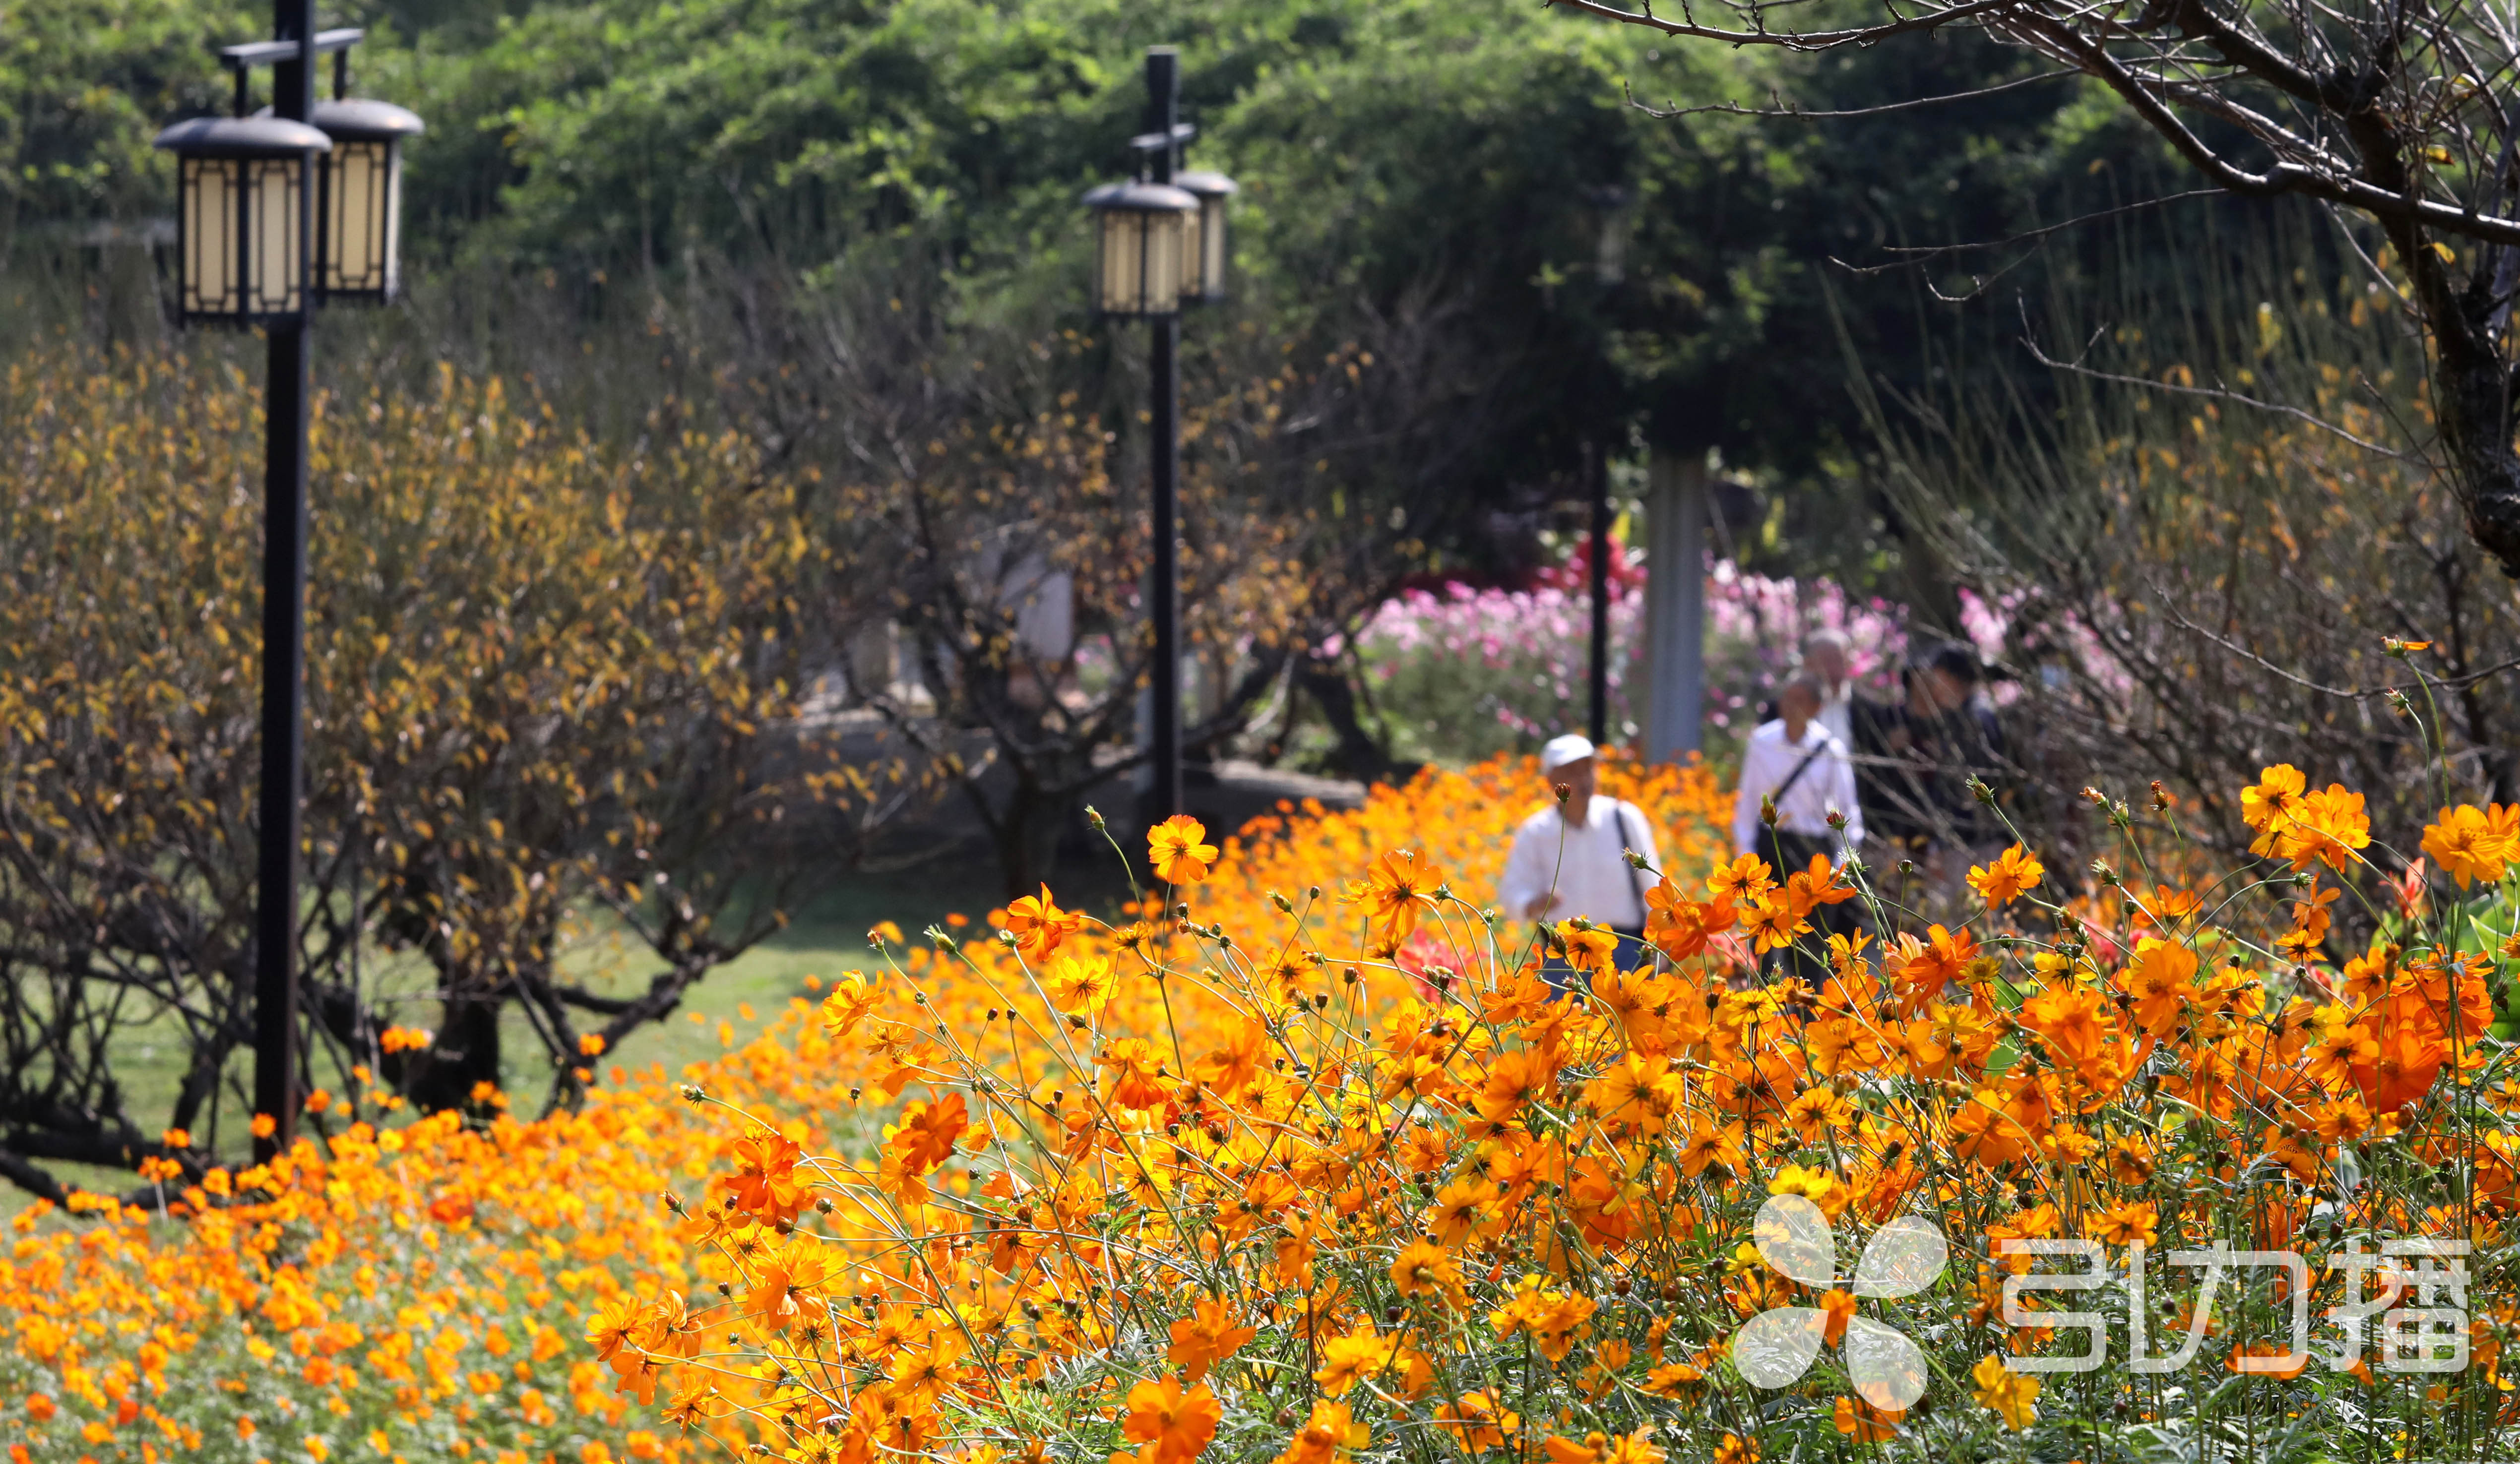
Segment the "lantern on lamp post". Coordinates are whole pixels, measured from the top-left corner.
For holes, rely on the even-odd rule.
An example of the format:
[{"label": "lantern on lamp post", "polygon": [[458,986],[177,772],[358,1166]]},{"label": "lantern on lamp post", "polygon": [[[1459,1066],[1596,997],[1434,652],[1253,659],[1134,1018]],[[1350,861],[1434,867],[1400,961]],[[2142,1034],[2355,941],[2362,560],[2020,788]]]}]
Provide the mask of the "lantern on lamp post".
[{"label": "lantern on lamp post", "polygon": [[1097,217],[1096,311],[1105,317],[1141,319],[1168,318],[1177,314],[1188,290],[1185,285],[1186,244],[1199,215],[1198,200],[1185,190],[1167,185],[1136,181],[1102,186],[1085,195],[1085,202]]},{"label": "lantern on lamp post", "polygon": [[316,289],[323,302],[385,304],[398,294],[402,144],[425,127],[411,111],[377,100],[338,98],[314,105],[312,122],[333,144],[318,163]]},{"label": "lantern on lamp post", "polygon": [[[265,1160],[289,1148],[297,1110],[296,1035],[297,855],[301,824],[303,632],[307,529],[308,328],[316,304],[335,299],[383,303],[398,289],[400,144],[423,129],[418,117],[396,106],[346,98],[346,51],[364,35],[358,28],[314,31],[312,0],[274,0],[276,39],[221,48],[220,57],[236,73],[236,117],[192,119],[164,129],[155,143],[176,155],[178,176],[177,324],[257,328],[267,334],[266,482],[253,1006],[254,1094],[256,1158]],[[248,117],[252,72],[263,66],[273,71],[273,106]],[[313,84],[316,58],[334,55],[334,101],[318,105]]]},{"label": "lantern on lamp post", "polygon": [[1169,46],[1150,48],[1146,59],[1148,95],[1146,131],[1130,140],[1140,163],[1133,181],[1094,189],[1084,200],[1096,217],[1097,254],[1094,298],[1097,315],[1150,322],[1150,566],[1148,605],[1152,634],[1148,753],[1150,775],[1147,811],[1156,820],[1183,812],[1178,559],[1179,387],[1178,355],[1180,315],[1184,305],[1222,300],[1226,292],[1226,205],[1238,187],[1221,173],[1179,170],[1179,152],[1195,130],[1179,121],[1178,52]]},{"label": "lantern on lamp post", "polygon": [[1182,298],[1185,303],[1220,303],[1227,297],[1226,276],[1228,260],[1226,219],[1229,200],[1238,192],[1238,185],[1227,175],[1207,170],[1191,170],[1175,173],[1171,185],[1196,199],[1197,212],[1190,219],[1185,239]]},{"label": "lantern on lamp post", "polygon": [[311,195],[317,158],[333,147],[326,134],[302,121],[255,117],[193,119],[162,130],[155,144],[177,154],[177,312],[178,323],[274,327],[302,323],[309,307]]}]

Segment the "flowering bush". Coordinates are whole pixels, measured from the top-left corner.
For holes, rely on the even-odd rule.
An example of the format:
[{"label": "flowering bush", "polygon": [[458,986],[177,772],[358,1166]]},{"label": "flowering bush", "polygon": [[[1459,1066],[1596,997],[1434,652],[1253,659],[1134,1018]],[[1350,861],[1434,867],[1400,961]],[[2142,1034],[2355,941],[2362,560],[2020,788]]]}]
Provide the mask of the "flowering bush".
[{"label": "flowering bush", "polygon": [[110,1198],[74,1194],[67,1217],[40,1201],[15,1219],[16,1243],[0,1267],[0,1304],[10,1319],[0,1351],[0,1435],[13,1460],[323,1460],[336,1453],[382,1460],[683,1459],[688,1445],[631,1410],[584,1351],[576,1313],[637,1273],[672,1273],[680,1264],[677,1240],[651,1202],[672,1168],[654,1147],[687,1122],[681,1111],[603,1094],[579,1114],[527,1125],[503,1117],[474,1128],[451,1112],[382,1131],[363,1124],[322,1147],[308,1140],[266,1168],[211,1171],[202,1185],[165,1191],[160,1210],[123,1209]]},{"label": "flowering bush", "polygon": [[[2513,1419],[2498,1362],[2515,1325],[2508,1226],[2520,1190],[2508,1076],[2489,990],[2520,949],[2500,920],[2520,841],[2520,809],[2445,808],[2408,865],[2372,841],[2356,795],[2277,766],[2240,794],[2259,865],[2211,878],[2169,806],[2105,805],[2122,844],[2077,892],[2018,846],[1973,871],[1974,919],[1916,931],[1866,880],[1724,860],[1721,790],[1701,769],[1606,772],[1668,830],[1646,970],[1616,970],[1606,934],[1570,923],[1523,939],[1479,909],[1535,771],[1505,760],[1381,791],[1355,813],[1294,810],[1219,842],[1186,820],[1153,830],[1142,862],[1161,887],[1119,927],[1060,909],[1048,891],[990,913],[990,938],[901,946],[758,1043],[688,1071],[687,1104],[620,1073],[577,1114],[538,1124],[431,1118],[166,1197],[186,1231],[135,1215],[26,1218],[0,1274],[13,1344],[0,1352],[1,1436],[27,1458],[691,1458],[731,1449],[792,1460],[1126,1461],[1525,1460],[1589,1464],[1894,1454],[1913,1458],[2507,1457]],[[1819,985],[1759,985],[1728,954],[1742,945],[1810,950]],[[1850,898],[1887,934],[1815,950],[1807,916]],[[2412,1374],[2368,1345],[2425,1328],[2465,1366]],[[2456,1308],[2363,1305],[2374,1272],[2441,1290]],[[2298,1253],[2305,1264],[2205,1279],[2192,1257]],[[1585,987],[1559,999],[1541,976],[1545,951],[1583,968]],[[2408,1241],[2470,1249],[2465,1274],[2404,1253]],[[2323,1317],[2313,1352],[2291,1350],[2290,1318]]]},{"label": "flowering bush", "polygon": [[[475,1459],[494,1464],[698,1458],[717,1452],[648,1413],[650,1376],[627,1389],[586,1350],[587,1321],[629,1296],[627,1283],[700,1288],[660,1192],[700,1187],[714,1168],[713,1116],[681,1102],[661,1070],[634,1077],[617,1067],[578,1112],[527,1123],[497,1113],[495,1094],[477,1094],[482,1120],[443,1114],[394,1129],[360,1124],[327,1143],[305,1140],[274,1166],[212,1173],[189,1189],[168,1174],[159,1207],[127,1210],[104,1196],[76,1196],[68,1214],[39,1201],[17,1217],[0,1270],[0,1443],[15,1464],[84,1460]],[[1423,777],[1406,790],[1382,789],[1359,812],[1289,811],[1227,844],[1207,886],[1264,909],[1263,885],[1392,841],[1418,841],[1493,881],[1503,858],[1491,845],[1501,808],[1536,800],[1537,775],[1516,764]],[[798,1017],[786,1029],[685,1075],[729,1101],[800,1116],[788,1133],[813,1145],[871,1152],[880,1109],[851,1103],[855,1078]],[[1702,777],[1668,770],[1618,785],[1646,803],[1692,851],[1705,851],[1715,795]]]},{"label": "flowering bush", "polygon": [[[1452,583],[1440,593],[1412,589],[1377,608],[1356,641],[1374,703],[1406,755],[1469,762],[1505,751],[1526,751],[1575,725],[1585,706],[1591,626],[1589,594],[1576,571],[1559,571],[1527,590],[1478,589]],[[1730,560],[1714,560],[1707,575],[1706,717],[1712,728],[1747,732],[1746,719],[1795,663],[1803,637],[1824,628],[1847,634],[1853,674],[1875,697],[1895,694],[1895,668],[1905,649],[1904,618],[1886,601],[1857,599],[1832,581],[1775,578],[1740,572]],[[1609,721],[1622,740],[1637,733],[1637,705],[1629,686],[1642,648],[1642,577],[1630,573],[1612,575]]]},{"label": "flowering bush", "polygon": [[[2170,807],[2103,803],[2122,845],[2072,892],[2019,845],[1971,872],[1972,919],[1912,930],[1864,877],[1724,861],[1698,822],[1654,890],[1653,965],[1621,971],[1608,934],[1574,921],[1518,941],[1480,905],[1481,876],[1448,859],[1492,848],[1509,774],[1491,764],[1488,785],[1437,776],[1356,816],[1288,820],[1269,843],[1213,845],[1187,820],[1153,829],[1145,849],[1160,892],[1117,929],[1060,909],[1049,890],[994,913],[994,941],[949,939],[840,983],[792,1049],[800,1073],[846,1075],[881,1136],[863,1148],[815,1141],[830,1115],[695,1087],[689,1097],[727,1116],[715,1177],[677,1205],[691,1256],[595,1316],[598,1353],[677,1423],[783,1459],[1248,1460],[1546,1459],[1555,1464],[1838,1457],[1872,1448],[1916,1458],[2506,1457],[2514,1418],[2498,1363],[2515,1321],[2506,1224],[2520,1193],[2510,1087],[2487,986],[2520,943],[2414,914],[2420,890],[2382,872],[2357,795],[2275,766],[2242,795],[2260,865],[2209,879]],[[2520,810],[2452,808],[2425,836],[2430,865],[2457,883],[2500,883],[2520,848]],[[1722,953],[1723,935],[1810,956],[1815,982],[1762,985]],[[1694,769],[1645,790],[1667,823],[1712,816],[1717,790]],[[1814,909],[1852,899],[1883,935],[1816,942]],[[1552,952],[1587,977],[1561,999],[1542,976]],[[2381,934],[2349,944],[2332,923],[2339,899]],[[2404,1367],[2456,1350],[2455,1370]]]}]

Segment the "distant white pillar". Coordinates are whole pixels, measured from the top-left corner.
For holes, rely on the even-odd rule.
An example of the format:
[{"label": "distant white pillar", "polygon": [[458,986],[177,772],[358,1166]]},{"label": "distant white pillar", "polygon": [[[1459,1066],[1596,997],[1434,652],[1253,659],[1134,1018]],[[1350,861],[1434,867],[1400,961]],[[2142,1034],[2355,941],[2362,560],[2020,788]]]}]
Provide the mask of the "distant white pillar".
[{"label": "distant white pillar", "polygon": [[1649,460],[1646,510],[1647,555],[1646,622],[1639,683],[1646,689],[1644,754],[1650,762],[1678,761],[1699,748],[1704,688],[1704,599],[1707,470],[1703,456],[1684,457],[1656,447]]}]

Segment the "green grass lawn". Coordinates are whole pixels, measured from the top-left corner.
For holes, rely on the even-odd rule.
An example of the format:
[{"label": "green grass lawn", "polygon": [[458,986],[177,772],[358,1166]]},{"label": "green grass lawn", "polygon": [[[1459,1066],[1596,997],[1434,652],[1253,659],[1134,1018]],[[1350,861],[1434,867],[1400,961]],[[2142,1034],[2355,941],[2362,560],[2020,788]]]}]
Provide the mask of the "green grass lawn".
[{"label": "green grass lawn", "polygon": [[[882,875],[844,870],[807,883],[789,903],[788,926],[690,988],[680,1010],[632,1034],[595,1066],[601,1076],[615,1065],[642,1077],[659,1065],[670,1081],[688,1066],[749,1041],[783,1013],[791,998],[813,998],[807,977],[829,982],[851,970],[879,970],[882,960],[866,940],[871,926],[889,919],[914,943],[927,927],[960,912],[976,924],[999,902],[997,869],[982,858],[957,858]],[[125,1084],[128,1109],[143,1127],[163,1123],[172,1109],[185,1054],[182,1033],[170,1023],[150,1023],[117,1033],[115,1070]],[[591,989],[617,995],[643,989],[654,967],[616,926],[599,918],[574,944],[562,966]],[[503,1035],[508,1089],[520,1116],[539,1114],[550,1087],[551,1068],[523,1014],[511,1005]],[[119,1193],[137,1182],[127,1171],[48,1162],[45,1167],[68,1184]],[[1113,913],[1125,888],[1074,877],[1062,881],[1062,897],[1099,913]],[[415,961],[379,960],[367,977],[375,991],[425,990],[427,976]],[[433,1002],[418,999],[389,1013],[405,1026],[436,1027]],[[0,1219],[22,1208],[28,1197],[0,1180]],[[249,1085],[250,1056],[240,1052],[234,1060],[233,1078]],[[242,1146],[243,1131],[223,1136]]]}]

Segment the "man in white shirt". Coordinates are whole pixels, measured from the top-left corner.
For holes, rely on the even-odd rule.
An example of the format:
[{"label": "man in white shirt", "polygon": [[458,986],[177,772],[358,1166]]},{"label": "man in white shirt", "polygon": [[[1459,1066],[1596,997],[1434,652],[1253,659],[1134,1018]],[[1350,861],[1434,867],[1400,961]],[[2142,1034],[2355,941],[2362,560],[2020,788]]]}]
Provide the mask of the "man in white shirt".
[{"label": "man in white shirt", "polygon": [[[1825,853],[1833,865],[1843,862],[1847,851],[1860,845],[1864,830],[1846,745],[1818,721],[1822,692],[1818,678],[1806,672],[1791,679],[1778,694],[1779,718],[1756,728],[1745,749],[1732,826],[1735,853],[1755,853],[1775,865],[1777,879],[1807,866],[1813,854]],[[1778,817],[1773,830],[1762,827],[1762,802],[1774,799]],[[1830,814],[1841,816],[1842,829],[1830,826]]]},{"label": "man in white shirt", "polygon": [[[1864,828],[1846,745],[1818,721],[1822,694],[1819,677],[1804,671],[1788,681],[1778,696],[1778,718],[1755,729],[1745,749],[1732,827],[1735,854],[1755,854],[1772,865],[1774,878],[1780,884],[1823,854],[1834,867],[1862,843]],[[1812,934],[1798,938],[1798,943],[1855,932],[1856,920],[1851,904],[1822,904],[1811,911]],[[1816,987],[1826,971],[1811,951],[1789,963]],[[1777,813],[1773,827],[1762,822],[1763,806],[1772,800]],[[1767,963],[1772,973],[1787,964],[1783,951]]]},{"label": "man in white shirt", "polygon": [[[1631,849],[1643,856],[1648,866],[1659,871],[1660,860],[1654,834],[1642,810],[1630,803],[1597,794],[1596,747],[1584,736],[1569,734],[1550,740],[1541,754],[1542,776],[1551,787],[1551,801],[1518,825],[1502,879],[1501,905],[1509,917],[1521,920],[1558,922],[1582,916],[1620,935],[1618,961],[1623,967],[1637,965],[1651,955],[1642,939],[1647,913],[1644,895],[1655,877],[1629,865],[1624,854]],[[1566,971],[1553,961],[1548,973],[1552,984],[1563,988]],[[1554,794],[1559,784],[1568,791],[1561,804]]]}]

